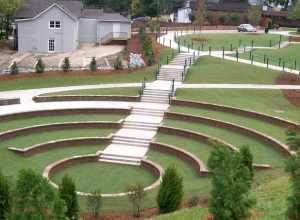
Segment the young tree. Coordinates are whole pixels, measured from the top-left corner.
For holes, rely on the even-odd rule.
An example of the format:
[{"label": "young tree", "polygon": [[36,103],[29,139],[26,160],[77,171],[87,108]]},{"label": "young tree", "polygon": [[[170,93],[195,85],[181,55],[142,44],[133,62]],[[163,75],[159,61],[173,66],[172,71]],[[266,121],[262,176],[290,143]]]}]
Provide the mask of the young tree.
[{"label": "young tree", "polygon": [[202,1],[199,1],[198,11],[197,14],[196,23],[199,27],[200,28],[199,37],[200,39],[200,33],[201,35],[203,25],[204,25],[206,13],[205,2],[205,0],[200,0]]},{"label": "young tree", "polygon": [[11,204],[12,204],[10,192],[11,184],[8,179],[2,172],[0,169],[0,219],[5,219],[7,214],[10,213],[11,209]]},{"label": "young tree", "polygon": [[226,15],[222,14],[223,15],[219,15],[218,18],[219,22],[223,25],[226,20]]},{"label": "young tree", "polygon": [[117,58],[115,62],[114,63],[114,69],[119,70],[123,69],[122,61],[118,55]]},{"label": "young tree", "polygon": [[90,63],[89,67],[91,71],[96,71],[97,69],[97,63],[95,57],[92,57],[92,59]]},{"label": "young tree", "polygon": [[66,58],[63,60],[62,68],[64,72],[69,72],[70,71],[70,67],[71,67],[70,61],[68,57],[64,57]]},{"label": "young tree", "polygon": [[66,215],[71,219],[77,220],[79,216],[79,207],[78,200],[76,192],[76,188],[74,180],[66,174],[66,175],[63,176],[60,184],[59,185],[59,194],[60,198],[64,200],[66,204],[67,208],[67,212]]},{"label": "young tree", "polygon": [[212,12],[208,11],[206,11],[205,15],[205,19],[209,21],[210,24],[212,24],[213,15]]},{"label": "young tree", "polygon": [[294,6],[293,6],[292,10],[292,14],[291,19],[294,20],[300,20],[300,1],[298,0]]},{"label": "young tree", "polygon": [[300,220],[300,181],[299,183],[300,177],[300,133],[297,129],[289,128],[286,133],[288,146],[291,151],[295,152],[295,155],[292,156],[285,160],[285,171],[289,173],[290,175],[290,182],[292,190],[292,195],[287,198],[287,205],[288,207],[286,211],[286,219]]},{"label": "young tree", "polygon": [[150,29],[151,33],[154,33],[156,25],[155,21],[152,20],[148,22],[148,25]]},{"label": "young tree", "polygon": [[10,72],[12,75],[16,75],[19,74],[19,69],[16,62],[14,61],[11,67],[10,68]]},{"label": "young tree", "polygon": [[140,216],[140,211],[143,200],[147,195],[142,184],[143,183],[137,182],[139,183],[131,184],[127,185],[126,190],[128,192],[129,202],[132,204],[133,208],[133,217],[139,218]]},{"label": "young tree", "polygon": [[234,14],[231,18],[231,19],[235,25],[237,25],[240,19],[240,18],[239,14]]},{"label": "young tree", "polygon": [[154,58],[154,54],[153,50],[150,50],[148,53],[148,58],[147,62],[148,66],[152,66],[155,61]]},{"label": "young tree", "polygon": [[156,200],[158,205],[159,211],[162,214],[173,212],[179,209],[181,205],[183,197],[184,192],[183,191],[183,178],[174,164],[168,166],[162,178],[162,182],[159,188],[158,194]]},{"label": "young tree", "polygon": [[92,192],[87,197],[87,207],[88,211],[93,219],[98,219],[100,216],[100,214],[102,206],[102,197],[101,192],[100,190],[96,190]]},{"label": "young tree", "polygon": [[43,73],[45,68],[44,62],[43,62],[41,58],[37,58],[37,62],[35,68],[35,72],[38,73]]},{"label": "young tree", "polygon": [[165,0],[139,0],[139,3],[141,8],[144,15],[148,16],[152,19],[154,17],[155,17],[163,11],[165,3]]},{"label": "young tree", "polygon": [[248,11],[247,16],[251,24],[257,26],[261,20],[261,6],[259,5],[255,5],[251,7]]},{"label": "young tree", "polygon": [[67,209],[64,203],[58,196],[57,192],[49,182],[39,174],[28,168],[26,169],[24,168],[19,171],[18,179],[17,180],[15,189],[13,191],[13,196],[17,198],[14,203],[14,212],[8,214],[6,220],[18,220],[22,219],[27,220],[34,219],[57,220],[59,219],[64,220],[69,220],[65,215]]},{"label": "young tree", "polygon": [[144,16],[144,12],[142,10],[140,6],[140,1],[138,0],[133,0],[132,3],[132,7],[131,5],[132,11],[132,16],[135,17],[139,17]]},{"label": "young tree", "polygon": [[248,145],[246,145],[242,147],[240,151],[243,157],[243,161],[242,161],[244,166],[248,167],[250,174],[249,178],[251,178],[248,180],[253,180],[254,175],[253,158],[253,154],[252,154],[250,149]]},{"label": "young tree", "polygon": [[215,219],[220,220],[227,219],[238,220],[250,217],[251,215],[250,211],[251,207],[255,204],[256,200],[250,196],[250,188],[248,182],[250,175],[249,169],[243,165],[243,158],[241,153],[236,152],[232,155],[228,148],[223,144],[219,142],[214,142],[214,147],[210,154],[208,161],[208,166],[212,174],[212,184],[211,197],[209,201],[209,210],[213,215]]},{"label": "young tree", "polygon": [[193,11],[192,11],[187,15],[189,16],[189,20],[190,20],[193,25],[197,17],[196,13]]}]

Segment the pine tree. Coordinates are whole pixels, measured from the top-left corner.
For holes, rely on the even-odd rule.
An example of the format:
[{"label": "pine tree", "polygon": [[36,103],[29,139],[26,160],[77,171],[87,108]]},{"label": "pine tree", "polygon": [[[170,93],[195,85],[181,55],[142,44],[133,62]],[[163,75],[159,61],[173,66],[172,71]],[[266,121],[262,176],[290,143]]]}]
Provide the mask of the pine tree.
[{"label": "pine tree", "polygon": [[158,205],[159,211],[162,214],[173,212],[179,209],[181,205],[183,197],[184,192],[183,191],[183,178],[174,164],[168,166],[162,178],[162,182],[159,188],[158,194],[156,200]]},{"label": "pine tree", "polygon": [[253,180],[254,175],[253,158],[253,154],[252,154],[250,149],[248,145],[246,145],[242,147],[240,153],[241,151],[241,153],[243,157],[243,162],[244,166],[248,167],[248,168],[250,172],[250,179],[248,180]]},{"label": "pine tree", "polygon": [[97,69],[97,63],[95,57],[92,57],[92,59],[90,63],[90,67],[89,65],[91,71],[96,71]]},{"label": "pine tree", "polygon": [[10,68],[10,72],[12,75],[16,75],[19,74],[19,69],[16,62],[14,61],[11,67]]},{"label": "pine tree", "polygon": [[255,198],[250,197],[250,188],[248,182],[250,176],[250,172],[248,168],[243,165],[243,157],[240,152],[236,152],[232,155],[228,148],[223,144],[218,142],[214,142],[214,148],[211,152],[208,161],[208,166],[212,174],[212,185],[211,196],[212,196],[209,200],[209,210],[213,215],[215,219],[220,220],[229,219],[234,220],[238,220],[247,218],[251,216],[250,209],[256,202]]},{"label": "pine tree", "polygon": [[154,58],[154,53],[151,49],[148,53],[148,61],[147,59],[148,66],[152,66],[155,61]]},{"label": "pine tree", "polygon": [[74,220],[78,219],[79,215],[79,207],[78,200],[76,192],[76,188],[74,180],[66,174],[67,175],[64,175],[59,186],[59,192],[60,198],[64,200],[66,204],[67,208],[67,212],[66,214],[69,218],[70,219],[74,219]]},{"label": "pine tree", "polygon": [[114,69],[119,70],[123,69],[122,61],[121,60],[119,56],[118,56],[116,61],[114,63]]},{"label": "pine tree", "polygon": [[11,207],[11,202],[10,189],[10,185],[9,181],[5,175],[0,171],[0,219],[5,219],[7,214],[10,213]]},{"label": "pine tree", "polygon": [[71,67],[70,61],[68,57],[65,57],[64,62],[63,60],[62,68],[64,72],[69,72],[70,71],[70,67]]},{"label": "pine tree", "polygon": [[36,74],[37,73],[43,73],[45,68],[45,66],[41,58],[37,58],[37,63],[35,67]]},{"label": "pine tree", "polygon": [[292,195],[287,198],[287,205],[288,207],[286,211],[286,215],[287,219],[300,220],[300,166],[300,132],[296,130],[291,128],[292,129],[288,129],[286,133],[287,137],[287,142],[290,150],[295,152],[295,155],[292,156],[285,160],[285,171],[289,173],[291,175],[290,180],[290,182],[292,190]]}]

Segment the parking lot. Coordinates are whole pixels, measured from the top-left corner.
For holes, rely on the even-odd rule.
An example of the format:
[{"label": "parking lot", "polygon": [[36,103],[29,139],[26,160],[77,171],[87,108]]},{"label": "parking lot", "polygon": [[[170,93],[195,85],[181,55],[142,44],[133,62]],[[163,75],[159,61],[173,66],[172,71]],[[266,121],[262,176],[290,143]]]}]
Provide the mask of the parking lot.
[{"label": "parking lot", "polygon": [[98,44],[92,44],[80,43],[77,50],[72,53],[61,53],[57,54],[53,53],[37,53],[19,52],[10,50],[6,48],[0,48],[0,69],[6,69],[10,67],[13,62],[17,62],[19,68],[34,68],[37,58],[39,57],[44,61],[46,68],[51,68],[60,67],[64,58],[69,56],[72,67],[83,67],[88,66],[92,58],[92,57],[96,57],[97,62],[97,66],[112,66],[113,63],[118,55],[123,56],[124,54],[125,46],[121,45],[109,45],[101,46]]}]

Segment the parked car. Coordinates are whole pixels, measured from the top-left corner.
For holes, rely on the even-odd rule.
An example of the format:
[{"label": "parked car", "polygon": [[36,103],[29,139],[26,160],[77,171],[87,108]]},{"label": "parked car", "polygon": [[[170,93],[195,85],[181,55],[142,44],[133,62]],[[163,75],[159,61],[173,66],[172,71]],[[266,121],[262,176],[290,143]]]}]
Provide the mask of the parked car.
[{"label": "parked car", "polygon": [[253,25],[247,24],[242,24],[237,27],[238,32],[242,32],[240,31],[247,32],[257,32],[257,29],[252,26]]},{"label": "parked car", "polygon": [[146,21],[150,20],[146,17],[140,17],[133,19],[133,21]]}]

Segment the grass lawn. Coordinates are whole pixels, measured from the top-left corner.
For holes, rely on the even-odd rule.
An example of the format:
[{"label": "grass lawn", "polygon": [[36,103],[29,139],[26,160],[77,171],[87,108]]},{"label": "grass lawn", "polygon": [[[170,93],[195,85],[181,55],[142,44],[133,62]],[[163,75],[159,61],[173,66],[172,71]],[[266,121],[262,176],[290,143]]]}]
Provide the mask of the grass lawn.
[{"label": "grass lawn", "polygon": [[[179,99],[188,100],[211,103],[223,105],[255,111],[267,114],[289,120],[299,123],[299,109],[291,104],[288,100],[287,101],[280,90],[254,89],[177,89],[175,96]],[[274,110],[283,110],[283,113],[278,113]]]},{"label": "grass lawn", "polygon": [[101,193],[105,194],[108,193],[117,193],[126,192],[126,186],[129,184],[133,184],[137,182],[141,182],[145,186],[149,186],[157,180],[157,177],[153,173],[138,166],[127,166],[116,164],[94,162],[96,163],[88,163],[72,166],[61,171],[57,173],[51,178],[53,182],[59,184],[62,178],[65,174],[71,175],[76,184],[77,191],[85,192],[89,192],[101,189]]},{"label": "grass lawn", "polygon": [[[286,68],[297,69],[297,71],[300,67],[300,52],[299,54],[300,48],[300,44],[290,44],[290,45],[284,48],[277,50],[259,49],[255,49],[251,51],[251,55],[253,55],[253,60],[257,62],[263,63],[267,63],[267,59],[269,58],[269,64],[279,66],[279,62],[281,67],[282,65],[283,67],[283,61],[285,62],[285,66]],[[250,53],[240,53],[238,58],[246,59],[250,59]],[[232,54],[231,56],[236,57],[236,54]],[[265,57],[264,59],[264,55],[266,55]],[[296,63],[296,68],[295,66]]]},{"label": "grass lawn", "polygon": [[280,30],[285,31],[295,31],[298,29],[296,28],[282,27],[281,26]]},{"label": "grass lawn", "polygon": [[[63,87],[67,86],[90,85],[102,84],[119,83],[127,83],[142,82],[145,76],[147,78],[149,83],[155,80],[155,73],[158,65],[153,65],[155,66],[148,67],[138,70],[132,70],[132,72],[128,74],[99,75],[82,76],[78,75],[71,75],[49,76],[43,76],[43,73],[39,76],[30,78],[24,78],[8,80],[0,81],[0,91],[20,90],[29,89],[42,88]],[[160,52],[160,56],[164,57],[171,53],[172,49],[168,48]]]},{"label": "grass lawn", "polygon": [[[239,40],[241,40],[241,46],[251,46],[253,41],[253,47],[269,47],[270,43],[270,40],[272,40],[272,46],[278,44],[280,36],[276,34],[255,34],[255,35],[247,33],[242,33],[222,34],[213,34],[201,33],[200,38],[204,38],[208,41],[201,42],[193,41],[194,49],[198,49],[198,47],[204,45],[203,50],[208,51],[210,45],[213,50],[221,51],[224,46],[226,50],[230,50],[232,45],[233,51],[239,46]],[[181,45],[184,45],[184,39],[186,42],[186,47],[189,42],[191,47],[191,42],[193,38],[199,38],[199,35],[200,34],[194,34],[190,35],[186,35],[181,37],[180,41]],[[282,37],[283,41],[284,40],[288,39],[287,35]]]},{"label": "grass lawn", "polygon": [[259,67],[218,58],[208,56],[204,56],[199,58],[193,66],[188,70],[184,83],[188,84],[209,83],[218,83],[225,84],[229,83],[234,84],[274,84],[276,76],[281,72],[277,71]]},{"label": "grass lawn", "polygon": [[138,95],[141,88],[142,87],[124,87],[122,88],[111,88],[95,89],[91,89],[75,90],[59,92],[42,94],[42,96],[47,96],[66,95],[119,95],[134,96]]}]

